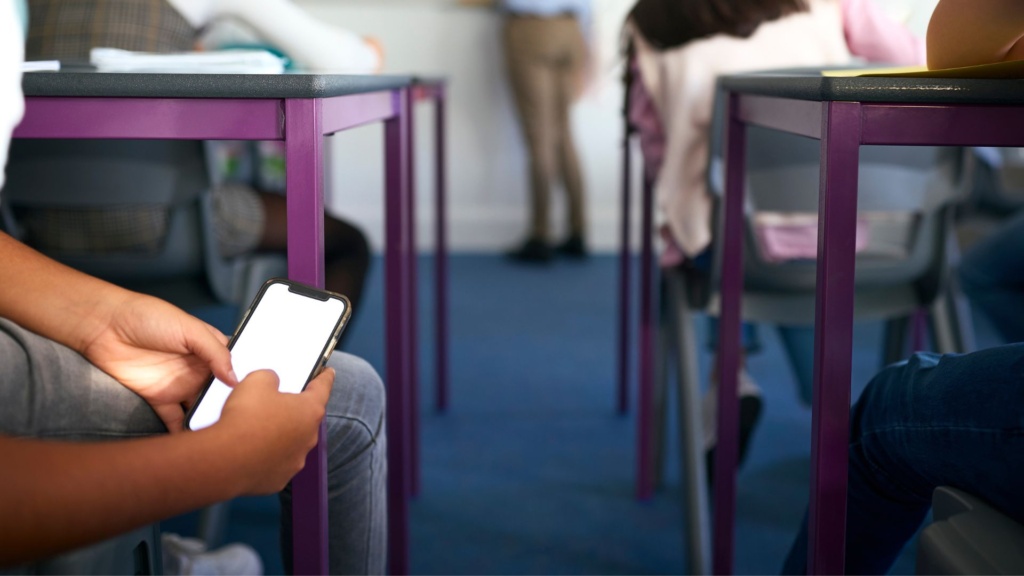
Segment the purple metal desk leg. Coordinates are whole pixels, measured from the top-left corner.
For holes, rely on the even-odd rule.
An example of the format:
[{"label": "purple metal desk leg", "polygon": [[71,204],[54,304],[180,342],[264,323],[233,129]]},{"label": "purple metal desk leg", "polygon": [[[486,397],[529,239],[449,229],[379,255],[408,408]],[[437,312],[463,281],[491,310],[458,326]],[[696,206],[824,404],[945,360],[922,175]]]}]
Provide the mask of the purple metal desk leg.
[{"label": "purple metal desk leg", "polygon": [[[285,101],[285,126],[287,206],[287,256],[289,278],[320,287],[324,287],[323,192],[323,146],[321,101],[312,99],[290,99]],[[321,424],[320,441],[315,449],[308,454],[305,468],[292,480],[293,550],[293,567],[295,574],[328,574],[328,532],[327,515],[326,460],[324,428]]]},{"label": "purple metal desk leg", "polygon": [[388,439],[388,516],[389,572],[393,574],[407,574],[409,570],[408,543],[408,476],[405,470],[408,460],[408,439],[406,427],[409,413],[406,395],[408,391],[408,338],[406,334],[408,310],[407,254],[408,243],[404,236],[408,231],[406,224],[408,173],[408,130],[409,110],[407,90],[394,91],[395,108],[399,113],[385,122],[386,175],[385,180],[385,230],[386,240],[384,260],[385,268],[385,353],[388,413],[386,428]]},{"label": "purple metal desk leg", "polygon": [[814,372],[814,394],[812,414],[811,477],[809,516],[809,569],[811,574],[843,574],[844,568],[849,421],[854,291],[854,272],[858,166],[861,135],[861,104],[849,102],[824,103],[823,118],[821,181],[815,323]]},{"label": "purple metal desk leg", "polygon": [[736,475],[738,456],[738,429],[737,368],[739,364],[740,298],[743,279],[743,219],[746,127],[738,118],[738,96],[730,93],[726,127],[726,170],[723,242],[720,288],[721,303],[718,350],[718,392],[717,441],[715,453],[714,517],[713,528],[713,574],[733,574]]},{"label": "purple metal desk leg", "polygon": [[653,187],[647,175],[643,179],[640,268],[640,280],[639,284],[640,296],[638,351],[638,414],[637,421],[638,465],[636,497],[641,500],[649,499],[653,493],[653,450],[651,429],[653,408],[654,340],[657,323],[655,316],[654,289],[653,226]]},{"label": "purple metal desk leg", "polygon": [[406,91],[406,109],[409,113],[407,125],[407,165],[406,210],[405,258],[408,283],[406,294],[408,301],[407,319],[408,355],[408,396],[409,402],[408,453],[409,495],[416,496],[419,492],[419,463],[420,459],[419,432],[420,397],[419,390],[418,317],[418,286],[416,240],[416,223],[415,118],[413,92]]},{"label": "purple metal desk leg", "polygon": [[625,414],[628,410],[630,334],[631,302],[631,272],[632,266],[630,234],[631,222],[631,135],[630,137],[628,124],[624,129],[622,148],[621,216],[620,235],[618,323],[617,408],[619,414]]},{"label": "purple metal desk leg", "polygon": [[436,384],[436,411],[443,412],[447,410],[449,394],[448,377],[448,270],[446,198],[447,192],[446,119],[446,87],[442,84],[436,87],[435,130],[435,153],[436,157],[435,178],[436,241],[435,252],[435,291],[436,303],[435,308]]}]

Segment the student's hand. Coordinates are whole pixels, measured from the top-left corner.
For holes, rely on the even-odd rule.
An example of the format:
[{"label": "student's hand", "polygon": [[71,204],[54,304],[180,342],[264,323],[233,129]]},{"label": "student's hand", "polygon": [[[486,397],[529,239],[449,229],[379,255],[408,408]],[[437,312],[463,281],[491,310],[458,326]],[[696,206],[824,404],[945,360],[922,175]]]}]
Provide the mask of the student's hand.
[{"label": "student's hand", "polygon": [[228,385],[236,385],[237,379],[232,370],[227,338],[216,329],[170,304],[155,298],[133,293],[113,307],[108,314],[105,326],[85,343],[80,351],[88,360],[147,401],[172,433],[183,431],[184,407],[194,401],[211,372]]},{"label": "student's hand", "polygon": [[279,377],[271,370],[254,371],[237,385],[225,404],[219,421],[211,429],[218,428],[238,438],[237,447],[244,452],[242,461],[251,466],[242,477],[250,481],[247,494],[267,494],[280,491],[295,474],[303,468],[308,452],[316,445],[319,429],[333,385],[335,371],[328,367],[310,382],[304,391],[298,394],[278,392]]}]

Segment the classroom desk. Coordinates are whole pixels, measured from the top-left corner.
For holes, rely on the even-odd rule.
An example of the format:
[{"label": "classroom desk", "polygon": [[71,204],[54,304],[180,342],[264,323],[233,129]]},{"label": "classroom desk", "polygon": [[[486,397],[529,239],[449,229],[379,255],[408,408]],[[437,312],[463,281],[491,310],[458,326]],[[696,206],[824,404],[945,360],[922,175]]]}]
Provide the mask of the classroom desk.
[{"label": "classroom desk", "polygon": [[809,572],[815,574],[841,574],[844,569],[848,431],[850,399],[853,310],[854,253],[859,149],[860,145],[1024,146],[1024,80],[857,77],[851,78],[824,77],[812,70],[791,70],[727,76],[721,82],[729,97],[726,127],[726,179],[720,321],[718,442],[715,465],[713,562],[715,574],[732,573],[738,421],[736,378],[739,357],[740,297],[743,279],[742,250],[746,125],[756,125],[820,139],[822,152],[817,271],[809,526]]},{"label": "classroom desk", "polygon": [[[251,75],[199,74],[126,74],[85,72],[27,73],[22,81],[27,103],[24,119],[14,132],[15,138],[192,139],[284,140],[287,166],[288,274],[293,279],[322,287],[324,280],[323,239],[323,198],[324,136],[358,126],[383,121],[385,133],[385,376],[387,384],[388,486],[389,571],[398,574],[408,573],[408,481],[406,451],[410,418],[408,398],[417,355],[410,335],[412,316],[410,276],[414,241],[409,218],[411,208],[409,147],[410,77],[400,76],[362,76],[319,74]],[[293,480],[294,570],[297,574],[327,574],[326,458],[322,438],[318,448],[310,453],[304,470]]]}]

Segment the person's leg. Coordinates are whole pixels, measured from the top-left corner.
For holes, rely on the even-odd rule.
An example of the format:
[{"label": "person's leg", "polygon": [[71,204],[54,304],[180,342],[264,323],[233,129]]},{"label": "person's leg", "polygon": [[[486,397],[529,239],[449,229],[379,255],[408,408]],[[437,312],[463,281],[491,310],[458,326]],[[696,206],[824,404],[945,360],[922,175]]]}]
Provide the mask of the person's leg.
[{"label": "person's leg", "polygon": [[[507,71],[528,153],[530,190],[530,223],[527,241],[541,244],[545,250],[549,240],[549,204],[550,189],[555,160],[554,156],[553,107],[556,87],[553,69],[543,56],[550,39],[544,37],[542,19],[509,17],[506,22],[504,36]],[[538,258],[519,258],[526,260],[545,260],[550,254],[541,254],[544,250],[533,250]],[[526,246],[510,256],[528,256]]]},{"label": "person's leg", "polygon": [[584,242],[586,233],[584,184],[572,132],[570,110],[574,101],[578,96],[587,60],[587,49],[578,23],[572,17],[554,21],[558,33],[562,38],[562,58],[559,64],[557,97],[554,110],[556,115],[554,134],[561,177],[567,195],[568,241],[560,246],[560,250],[570,256],[585,256]]},{"label": "person's leg", "polygon": [[110,440],[146,436],[167,431],[162,422],[143,399],[91,364],[80,355],[62,345],[36,335],[5,319],[0,319],[0,365],[2,372],[0,383],[0,433],[14,436],[69,440]]},{"label": "person's leg", "polygon": [[[930,508],[933,489],[946,484],[979,496],[1017,521],[1024,521],[1024,499],[1018,486],[1024,475],[1024,440],[1024,344],[1013,344],[962,355],[917,354],[882,371],[873,379],[852,409],[849,452],[850,462],[847,508],[846,572],[853,574],[884,574],[918,528]],[[784,574],[806,574],[807,536],[806,519],[784,565]]]},{"label": "person's leg", "polygon": [[[386,487],[386,452],[384,388],[380,378],[370,365],[357,357],[336,351],[328,362],[337,372],[334,388],[328,405],[326,418],[328,463],[329,566],[332,574],[383,574],[386,568],[387,532]],[[290,487],[281,493],[282,511],[282,553],[285,569],[290,571],[292,566],[291,530],[292,526]]]},{"label": "person's leg", "polygon": [[[371,261],[369,243],[361,230],[353,224],[325,214],[324,231],[325,257],[325,286],[327,290],[337,292],[348,297],[352,304],[354,311],[358,311],[361,298]],[[260,193],[259,198],[264,208],[265,217],[262,237],[258,246],[259,251],[285,251],[287,247],[287,220],[286,197],[272,193]]]},{"label": "person's leg", "polygon": [[998,230],[969,249],[963,256],[959,269],[962,288],[973,304],[981,309],[993,323],[1006,342],[1024,342],[1024,308],[1020,304],[1024,291],[1024,218],[1023,211],[1004,223]]}]

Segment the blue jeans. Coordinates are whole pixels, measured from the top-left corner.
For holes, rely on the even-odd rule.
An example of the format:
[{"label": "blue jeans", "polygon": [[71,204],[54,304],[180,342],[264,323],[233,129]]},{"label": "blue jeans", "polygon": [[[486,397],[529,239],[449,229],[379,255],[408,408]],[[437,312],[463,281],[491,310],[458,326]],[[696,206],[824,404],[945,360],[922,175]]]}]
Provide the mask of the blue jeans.
[{"label": "blue jeans", "polygon": [[[850,574],[885,574],[930,510],[932,492],[937,486],[952,486],[981,497],[1016,521],[1024,521],[1024,493],[1019,489],[1024,476],[1024,344],[1010,344],[967,354],[919,353],[880,372],[869,384],[851,412],[849,454],[849,488],[847,500],[846,572]],[[784,564],[784,574],[807,574],[807,517]]]},{"label": "blue jeans", "polygon": [[963,291],[969,298],[993,323],[1006,342],[1024,342],[1024,308],[1021,304],[1024,293],[1024,226],[1024,211],[1009,219],[994,233],[976,244],[963,255],[959,271]]},{"label": "blue jeans", "polygon": [[[4,319],[0,319],[0,434],[62,440],[116,440],[165,433],[167,429],[146,402],[72,350],[30,332]],[[332,574],[383,574],[386,568],[386,449],[383,384],[374,369],[356,356],[335,352],[328,361],[337,374],[326,414],[328,477],[329,566]],[[290,547],[291,522],[290,491],[282,493],[282,528],[285,568],[290,570]],[[15,573],[63,573],[68,569],[52,570],[53,566],[65,566],[59,557],[16,569]]]}]

